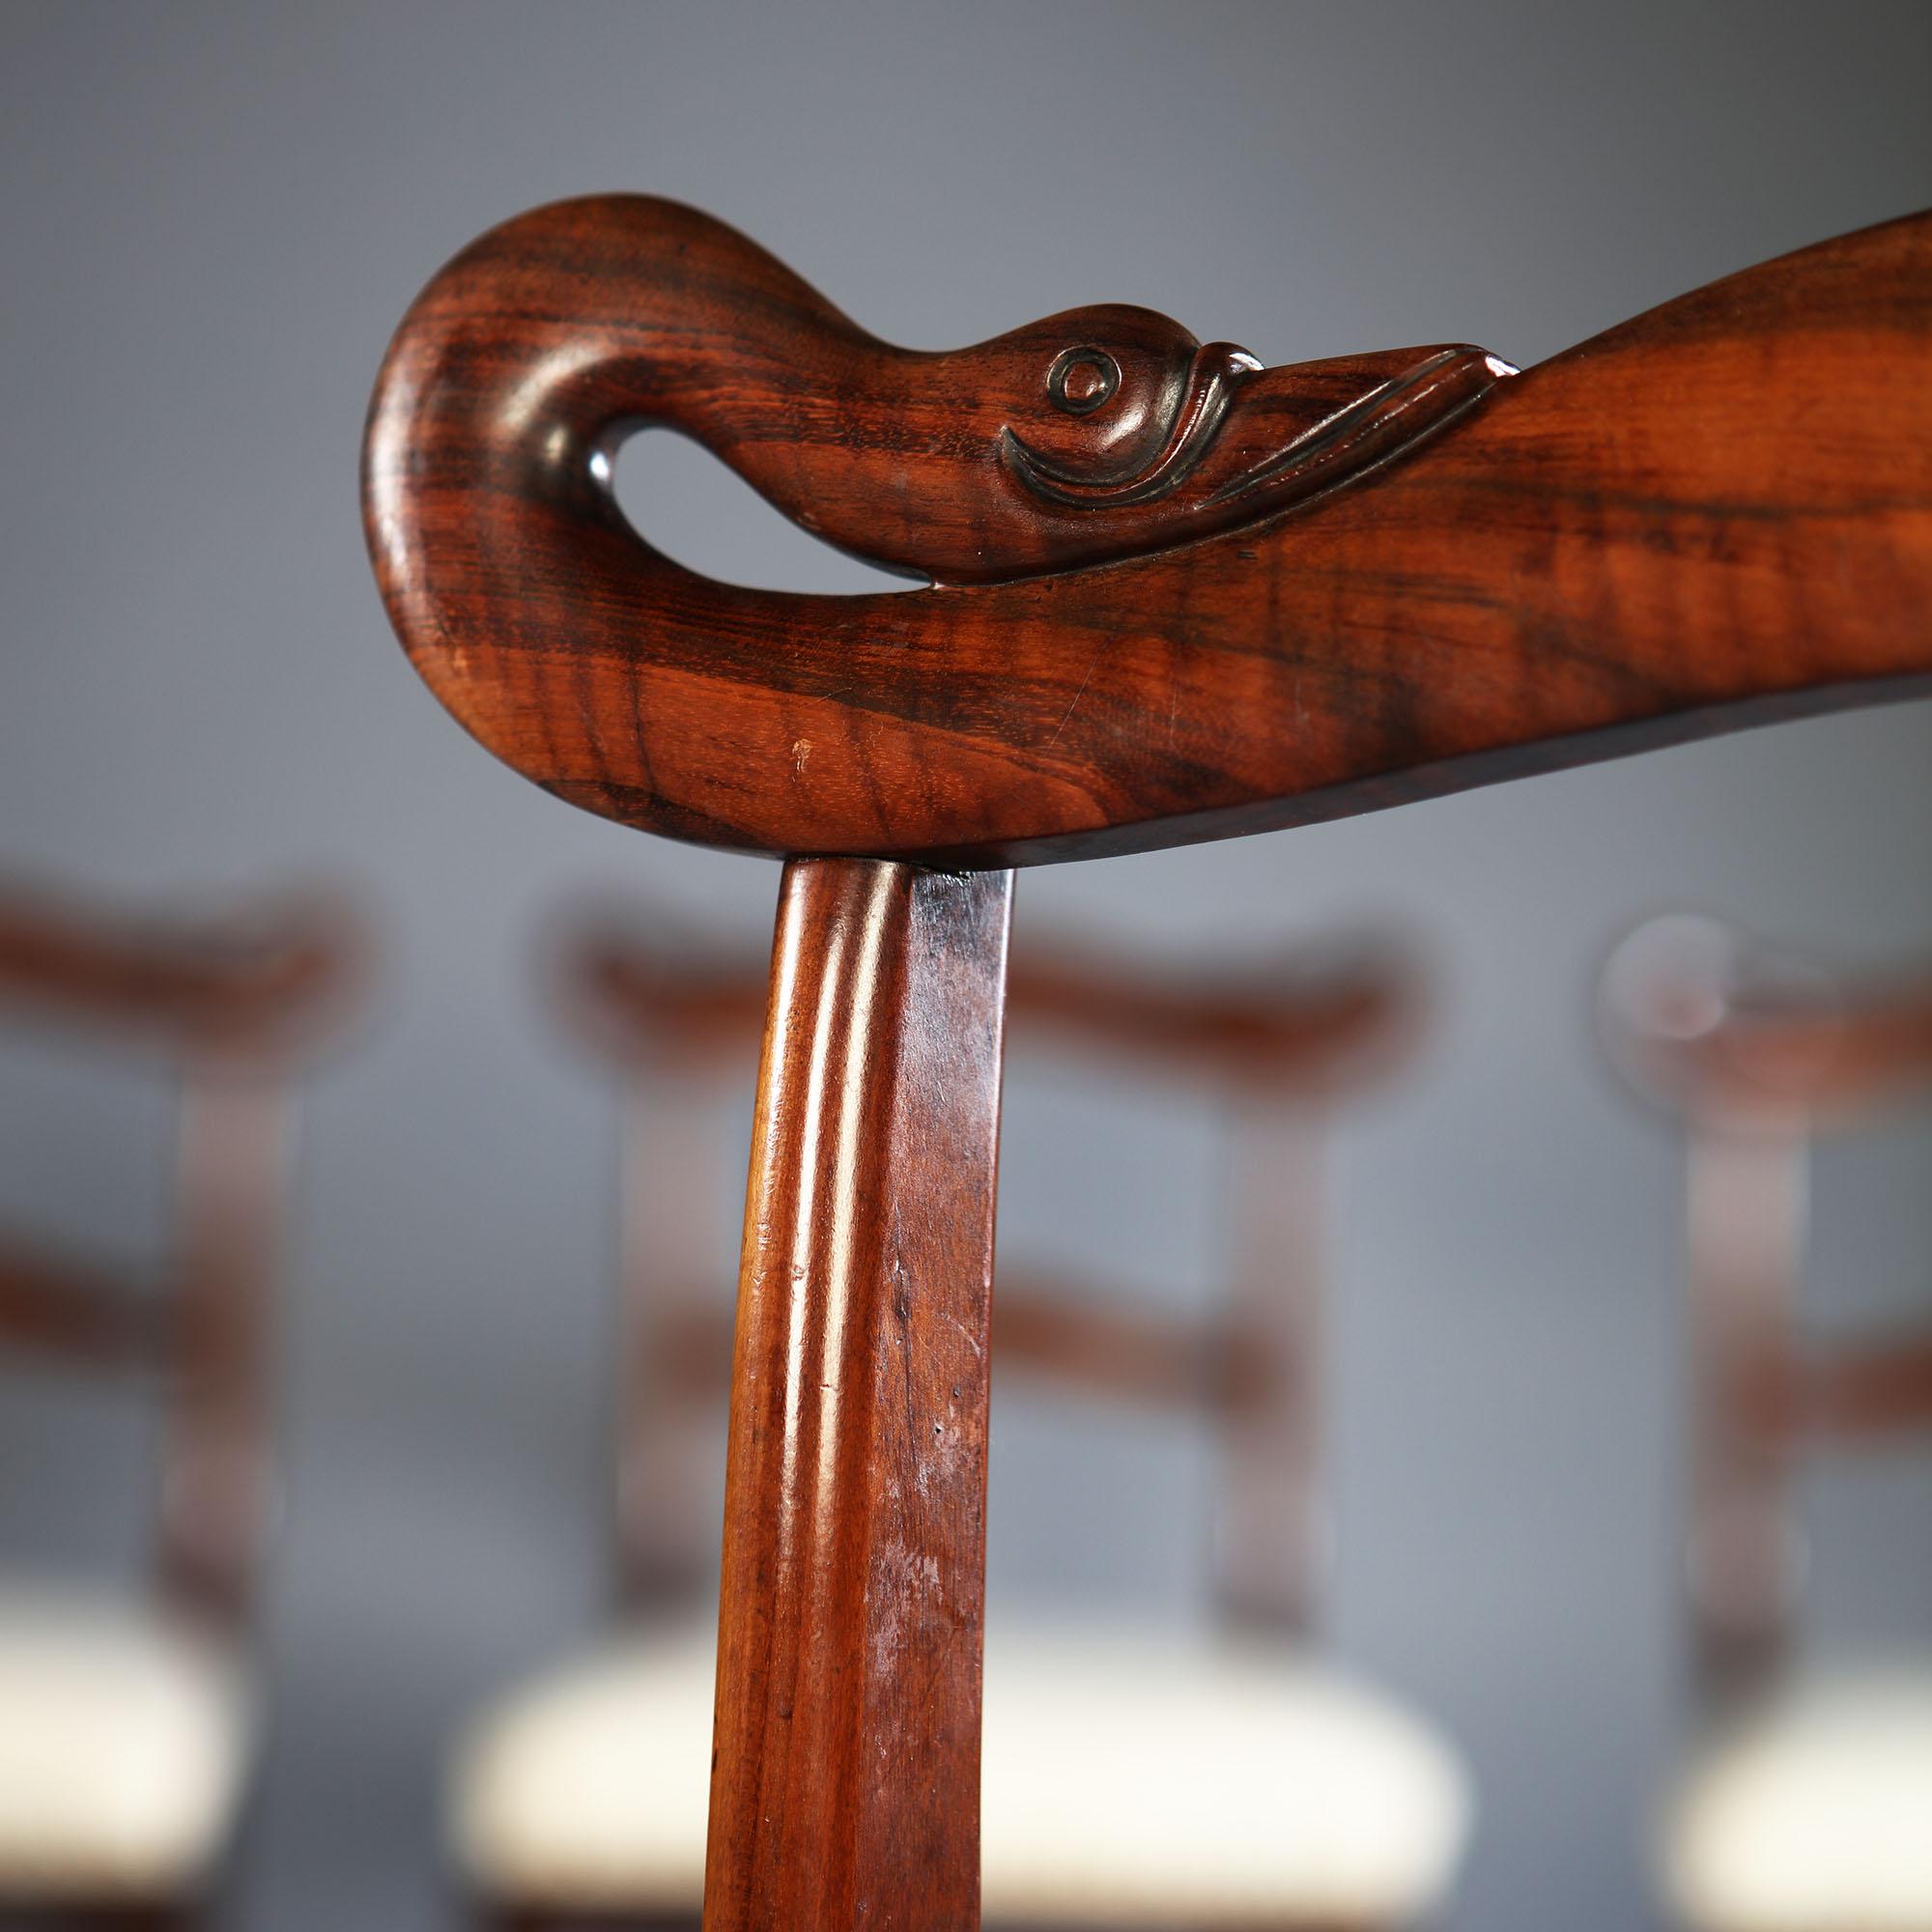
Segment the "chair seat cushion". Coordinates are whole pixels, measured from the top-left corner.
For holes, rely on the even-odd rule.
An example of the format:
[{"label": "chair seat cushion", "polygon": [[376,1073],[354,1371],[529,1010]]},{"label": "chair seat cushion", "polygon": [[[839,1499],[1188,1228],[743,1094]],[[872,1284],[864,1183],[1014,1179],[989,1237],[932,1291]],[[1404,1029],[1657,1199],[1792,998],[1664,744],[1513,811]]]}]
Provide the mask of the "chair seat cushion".
[{"label": "chair seat cushion", "polygon": [[219,1851],[236,1807],[250,1739],[249,1699],[241,1662],[229,1650],[160,1610],[133,1601],[52,1586],[0,1580],[0,1895],[48,1900],[167,1897],[190,1886]]},{"label": "chair seat cushion", "polygon": [[[987,1637],[981,1824],[984,1912],[989,1919],[1064,1924],[1244,1924],[1285,1918],[1327,1925],[1385,1925],[1424,1910],[1446,1890],[1460,1858],[1470,1811],[1465,1779],[1452,1751],[1414,1717],[1336,1668],[1280,1647],[1078,1627],[1010,1630],[997,1623]],[[483,1717],[457,1756],[451,1821],[457,1854],[477,1889],[493,1898],[551,1907],[680,1909],[701,1894],[713,1670],[709,1631],[626,1636],[537,1677]]]},{"label": "chair seat cushion", "polygon": [[1684,1918],[1706,1932],[1932,1932],[1932,1662],[1800,1675],[1719,1735],[1690,1766],[1671,1810],[1665,1845],[1667,1884]]}]

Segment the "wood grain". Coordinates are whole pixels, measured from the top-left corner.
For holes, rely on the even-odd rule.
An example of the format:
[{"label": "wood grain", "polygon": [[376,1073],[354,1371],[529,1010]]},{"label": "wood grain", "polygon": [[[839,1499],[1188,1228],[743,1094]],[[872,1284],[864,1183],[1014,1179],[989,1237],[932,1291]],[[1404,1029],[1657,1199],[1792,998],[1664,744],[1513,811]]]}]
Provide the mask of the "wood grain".
[{"label": "wood grain", "polygon": [[704,1918],[706,1932],[847,1932],[858,1925],[911,1932],[977,1925],[980,1712],[988,1346],[1002,1013],[1010,875],[950,876],[892,864],[795,862],[784,872],[753,1139],[732,1382],[715,1740]]},{"label": "wood grain", "polygon": [[[711,1932],[976,1923],[977,1705],[987,1291],[1008,867],[1302,824],[1770,720],[1932,691],[1932,219],[1918,216],[1819,245],[1673,301],[1524,374],[1466,344],[1273,369],[1141,309],[1070,311],[965,351],[920,355],[878,342],[743,236],[675,203],[616,195],[543,208],[483,236],[432,281],[402,323],[378,380],[364,442],[364,527],[392,624],[431,689],[484,746],[557,795],[626,825],[788,858],[752,1179],[736,1349],[707,1909]],[[615,446],[647,423],[694,435],[808,529],[932,582],[904,596],[802,597],[725,586],[675,566],[628,526],[611,490]],[[868,859],[992,869],[984,885]],[[1298,1337],[1257,1330],[1294,1383]]]},{"label": "wood grain", "polygon": [[[1804,712],[1922,694],[1932,683],[1932,222],[1920,215],[1843,238],[1712,284],[1514,378],[1459,350],[1437,371],[1455,393],[1403,387],[1406,355],[1225,375],[1215,431],[1191,473],[1249,472],[1334,431],[1352,453],[1307,493],[1042,506],[1014,481],[1010,437],[1031,439],[1066,473],[1140,475],[1170,389],[1207,383],[1185,331],[1138,310],[1082,310],[954,355],[912,355],[877,343],[752,242],[689,208],[619,195],[543,208],[484,236],[431,282],[398,330],[373,399],[363,469],[369,544],[394,626],[436,694],[488,748],[557,795],[633,826],[733,848],[998,866],[1122,851],[1319,820]],[[639,423],[668,423],[701,440],[798,521],[866,555],[941,580],[907,595],[807,597],[731,587],[680,569],[630,529],[608,487],[613,444]],[[1057,412],[1049,390],[1065,353],[1108,344],[1123,374],[1112,402],[1085,417]],[[1349,441],[1361,409],[1388,412],[1389,446]]]}]

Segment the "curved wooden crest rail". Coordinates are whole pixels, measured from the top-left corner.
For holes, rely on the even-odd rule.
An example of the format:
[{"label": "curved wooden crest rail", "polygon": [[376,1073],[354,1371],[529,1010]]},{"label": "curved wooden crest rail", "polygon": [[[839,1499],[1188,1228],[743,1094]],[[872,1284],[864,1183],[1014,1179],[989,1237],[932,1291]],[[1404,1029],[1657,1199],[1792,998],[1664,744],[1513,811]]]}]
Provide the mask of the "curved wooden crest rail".
[{"label": "curved wooden crest rail", "polygon": [[[424,679],[486,747],[558,796],[642,830],[785,858],[754,1141],[734,1375],[706,1927],[715,1932],[974,1925],[988,1293],[1009,867],[1301,824],[1786,716],[1932,692],[1932,218],[1894,221],[1729,277],[1520,374],[1480,349],[1451,344],[1275,369],[1134,307],[1074,310],[962,352],[917,354],[876,341],[744,237],[693,210],[646,197],[598,197],[535,211],[483,236],[433,279],[398,330],[375,392],[364,454],[367,536],[392,621]],[[646,423],[689,432],[809,530],[931,584],[909,594],[810,598],[729,587],[679,568],[630,528],[610,491],[615,442]]]}]

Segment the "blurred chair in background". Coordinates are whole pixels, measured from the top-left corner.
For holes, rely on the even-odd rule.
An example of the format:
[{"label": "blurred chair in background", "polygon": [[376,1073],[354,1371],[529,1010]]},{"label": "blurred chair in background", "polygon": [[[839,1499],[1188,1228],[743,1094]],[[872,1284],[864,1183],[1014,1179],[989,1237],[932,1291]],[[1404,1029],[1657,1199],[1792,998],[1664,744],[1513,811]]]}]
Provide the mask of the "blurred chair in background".
[{"label": "blurred chair in background", "polygon": [[247,1640],[252,1588],[272,1493],[269,1433],[272,1291],[283,1214],[287,1113],[296,1071],[348,1010],[362,950],[341,911],[316,901],[215,922],[127,923],[28,892],[0,892],[0,1018],[60,1028],[130,1054],[158,1052],[178,1074],[182,1092],[176,1220],[169,1262],[152,1275],[116,1271],[0,1230],[0,1347],[29,1350],[61,1368],[151,1378],[169,1406],[159,1498],[157,1584],[145,1598],[0,1571],[0,1922],[38,1926],[190,1927],[208,1910],[246,1781],[253,1719]]},{"label": "blurred chair in background", "polygon": [[[1132,1311],[1099,1290],[1000,1271],[992,1332],[1001,1373],[1041,1376],[1107,1399],[1195,1413],[1219,1430],[1224,1476],[1214,1545],[1223,1631],[1210,1638],[1105,1622],[1017,1629],[988,1617],[982,1788],[983,1909],[988,1923],[1385,1931],[1427,1914],[1452,1884],[1466,1831],[1468,1797],[1456,1754],[1418,1718],[1313,1654],[1308,1638],[1320,1567],[1315,1332],[1321,1130],[1339,1105],[1404,1061],[1419,1030],[1413,972],[1388,955],[1179,984],[1130,979],[1112,966],[1013,962],[1009,1004],[1014,1055],[1050,1045],[1155,1084],[1206,1086],[1226,1108],[1234,1164],[1227,1304],[1207,1321]],[[709,1236],[715,1152],[691,1126],[721,1085],[743,1091],[754,1070],[767,987],[758,968],[669,954],[619,922],[586,927],[559,975],[565,1017],[622,1074],[628,1112],[616,1526],[627,1625],[608,1641],[516,1689],[471,1727],[454,1765],[450,1828],[468,1887],[491,1923],[525,1931],[696,1924],[702,1887],[714,1686],[715,1509],[705,1476],[724,1460],[719,1410],[729,1374],[728,1256]]]},{"label": "blurred chair in background", "polygon": [[1799,1310],[1807,1151],[1818,1133],[1869,1122],[1904,1101],[1932,1099],[1932,973],[1839,993],[1815,976],[1750,950],[1715,922],[1676,916],[1644,926],[1620,948],[1605,976],[1605,1012],[1613,1051],[1639,1085],[1681,1114],[1686,1141],[1692,1435],[1688,1576],[1697,1671],[1713,1724],[1676,1790],[1664,1831],[1665,1882],[1677,1912],[1701,1932],[1925,1932],[1932,1927],[1932,1652],[1864,1667],[1795,1668],[1787,1622],[1802,1564],[1791,1493],[1797,1459],[1815,1447],[1888,1443],[1910,1432],[1932,1433],[1932,1326],[1880,1342],[1820,1342],[1805,1336]]}]

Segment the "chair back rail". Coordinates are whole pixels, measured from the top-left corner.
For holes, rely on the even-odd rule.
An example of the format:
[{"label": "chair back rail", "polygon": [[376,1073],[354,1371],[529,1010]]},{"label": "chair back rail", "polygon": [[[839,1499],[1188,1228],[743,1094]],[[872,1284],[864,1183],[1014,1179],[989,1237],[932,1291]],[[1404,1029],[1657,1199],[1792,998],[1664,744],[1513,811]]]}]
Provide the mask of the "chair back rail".
[{"label": "chair back rail", "polygon": [[346,909],[328,900],[282,901],[214,919],[137,919],[107,914],[44,890],[14,887],[0,892],[0,1010],[107,1035],[118,1033],[185,1054],[224,1054],[270,1060],[277,1052],[298,1053],[338,1022],[356,977],[358,940]]},{"label": "chair back rail", "polygon": [[[430,686],[485,746],[559,796],[639,828],[743,849],[998,866],[1151,847],[1322,819],[1805,712],[1923,692],[1932,673],[1932,221],[1920,215],[1826,242],[1679,298],[1520,376],[1477,351],[1435,350],[1264,370],[1235,365],[1146,311],[1076,310],[964,352],[918,355],[876,342],[744,237],[687,207],[615,195],[542,208],[483,236],[433,279],[398,330],[373,400],[364,465],[369,544],[394,624]],[[734,588],[679,568],[632,531],[610,490],[613,443],[639,424],[668,424],[701,440],[796,521],[861,555],[934,578],[923,592],[825,598]]]}]

